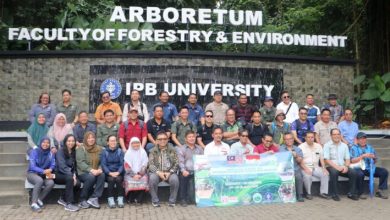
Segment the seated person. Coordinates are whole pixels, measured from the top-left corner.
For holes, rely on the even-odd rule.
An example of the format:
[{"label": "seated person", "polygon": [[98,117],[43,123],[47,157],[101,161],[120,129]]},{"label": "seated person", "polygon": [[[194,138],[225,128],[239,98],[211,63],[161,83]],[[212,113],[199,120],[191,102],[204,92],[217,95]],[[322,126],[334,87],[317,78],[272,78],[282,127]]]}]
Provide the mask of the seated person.
[{"label": "seated person", "polygon": [[249,134],[247,130],[244,130],[239,132],[239,136],[240,138],[238,142],[234,143],[231,147],[230,155],[240,155],[249,154],[253,154],[253,148],[251,144],[249,142],[249,137],[248,139]]},{"label": "seated person", "polygon": [[204,155],[226,155],[230,153],[230,147],[226,143],[222,142],[223,132],[222,128],[218,127],[216,127],[213,131],[212,138],[213,136],[213,141],[207,145],[206,146],[204,150]]},{"label": "seated person", "polygon": [[259,145],[258,145],[255,147],[253,152],[256,153],[260,154],[265,153],[275,153],[279,151],[278,147],[277,146],[273,144],[273,139],[271,135],[269,134],[265,134],[262,139],[262,143]]}]

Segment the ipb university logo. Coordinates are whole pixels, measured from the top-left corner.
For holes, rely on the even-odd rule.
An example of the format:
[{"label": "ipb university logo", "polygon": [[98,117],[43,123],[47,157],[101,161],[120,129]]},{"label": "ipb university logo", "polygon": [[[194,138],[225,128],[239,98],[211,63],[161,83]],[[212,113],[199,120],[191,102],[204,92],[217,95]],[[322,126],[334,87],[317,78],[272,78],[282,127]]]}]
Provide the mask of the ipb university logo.
[{"label": "ipb university logo", "polygon": [[100,92],[108,91],[110,94],[112,99],[116,99],[121,94],[122,88],[122,87],[119,81],[115,79],[110,78],[105,80],[104,80],[100,87]]}]

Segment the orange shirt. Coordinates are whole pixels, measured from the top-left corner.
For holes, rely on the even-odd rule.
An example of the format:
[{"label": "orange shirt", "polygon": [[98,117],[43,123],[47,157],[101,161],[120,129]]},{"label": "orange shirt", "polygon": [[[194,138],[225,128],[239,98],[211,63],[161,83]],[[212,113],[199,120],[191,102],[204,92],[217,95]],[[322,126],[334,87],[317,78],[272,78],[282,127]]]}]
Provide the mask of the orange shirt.
[{"label": "orange shirt", "polygon": [[111,101],[110,102],[106,104],[104,103],[100,104],[97,108],[95,114],[95,119],[98,119],[103,120],[104,118],[104,112],[109,109],[111,109],[115,114],[115,120],[116,122],[117,118],[122,116],[122,111],[119,105],[120,104],[115,103]]}]

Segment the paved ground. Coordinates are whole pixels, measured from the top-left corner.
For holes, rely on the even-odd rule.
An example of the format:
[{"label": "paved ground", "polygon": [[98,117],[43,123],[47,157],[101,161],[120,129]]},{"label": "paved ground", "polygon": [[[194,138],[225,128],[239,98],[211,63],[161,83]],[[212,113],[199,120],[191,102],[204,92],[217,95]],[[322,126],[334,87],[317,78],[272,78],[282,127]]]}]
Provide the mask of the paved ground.
[{"label": "paved ground", "polygon": [[153,208],[150,203],[138,207],[126,205],[124,209],[109,209],[104,203],[100,210],[93,209],[81,210],[75,213],[64,211],[63,207],[55,204],[47,205],[42,213],[33,213],[27,205],[0,206],[0,219],[15,220],[37,219],[41,220],[46,219],[50,220],[65,219],[87,219],[91,220],[116,219],[167,219],[171,220],[182,219],[222,219],[226,220],[231,219],[244,219],[248,220],[253,219],[313,219],[319,220],[324,219],[340,220],[349,219],[363,219],[388,220],[390,215],[390,200],[385,200],[377,198],[365,200],[355,201],[342,197],[341,202],[336,202],[332,200],[324,200],[319,198],[315,198],[311,201],[305,201],[304,203],[286,204],[260,205],[220,208],[215,207],[209,208],[199,208],[195,206],[182,207],[178,206],[172,208],[163,203],[161,208]]}]

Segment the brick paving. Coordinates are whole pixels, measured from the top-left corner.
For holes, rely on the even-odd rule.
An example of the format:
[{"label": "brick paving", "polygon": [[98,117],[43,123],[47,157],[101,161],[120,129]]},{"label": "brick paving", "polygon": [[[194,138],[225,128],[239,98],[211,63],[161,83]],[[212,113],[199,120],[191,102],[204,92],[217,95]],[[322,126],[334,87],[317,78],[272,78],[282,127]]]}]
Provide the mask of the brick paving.
[{"label": "brick paving", "polygon": [[127,204],[124,209],[110,209],[103,203],[101,210],[92,209],[88,209],[73,213],[65,211],[62,206],[55,204],[49,204],[44,208],[42,213],[33,213],[30,209],[28,205],[6,205],[0,206],[0,220],[22,220],[31,219],[44,220],[48,219],[53,220],[79,219],[92,220],[104,220],[109,219],[113,220],[126,219],[160,219],[164,220],[199,219],[222,219],[226,220],[233,219],[244,219],[248,220],[255,219],[314,219],[318,220],[325,219],[339,220],[352,219],[365,219],[386,220],[390,219],[390,200],[385,200],[377,198],[357,201],[353,201],[345,197],[341,197],[341,202],[336,202],[332,200],[324,200],[319,198],[315,198],[311,201],[305,201],[304,203],[259,205],[232,207],[221,207],[199,208],[193,205],[186,207],[177,206],[173,208],[169,207],[164,202],[160,208],[153,208],[150,204],[144,204],[138,207]]}]

